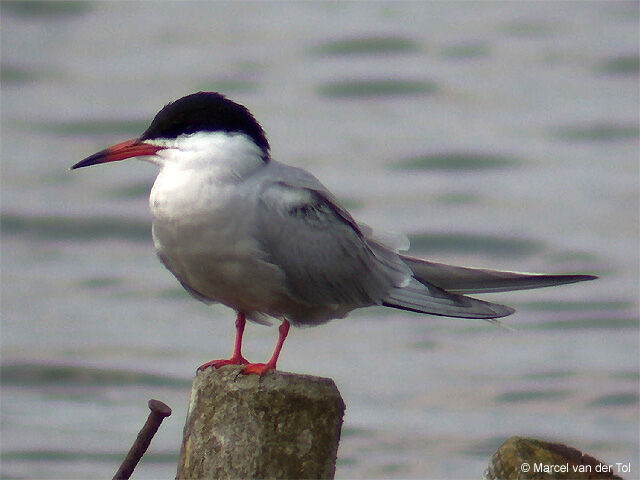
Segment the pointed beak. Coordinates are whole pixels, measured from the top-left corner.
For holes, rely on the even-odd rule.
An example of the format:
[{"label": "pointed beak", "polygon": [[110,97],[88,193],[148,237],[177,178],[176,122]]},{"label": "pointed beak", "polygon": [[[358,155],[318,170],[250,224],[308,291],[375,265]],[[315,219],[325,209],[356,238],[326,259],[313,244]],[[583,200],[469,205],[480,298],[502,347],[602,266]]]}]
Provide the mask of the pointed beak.
[{"label": "pointed beak", "polygon": [[71,169],[75,169],[89,166],[97,164],[123,160],[129,158],[153,155],[164,148],[146,143],[137,139],[132,139],[115,145],[98,152],[86,158],[72,166]]}]

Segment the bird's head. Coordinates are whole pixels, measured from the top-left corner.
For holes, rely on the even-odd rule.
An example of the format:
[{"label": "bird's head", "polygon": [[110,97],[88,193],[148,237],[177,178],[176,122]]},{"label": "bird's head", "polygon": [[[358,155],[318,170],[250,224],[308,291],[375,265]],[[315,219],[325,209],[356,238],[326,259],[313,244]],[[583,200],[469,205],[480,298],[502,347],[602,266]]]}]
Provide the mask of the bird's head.
[{"label": "bird's head", "polygon": [[75,169],[102,163],[117,161],[137,157],[144,157],[151,162],[163,164],[161,152],[174,149],[183,151],[192,148],[203,148],[229,138],[237,138],[258,152],[264,163],[269,162],[269,144],[262,128],[246,107],[230,100],[217,92],[199,92],[181,98],[165,106],[157,113],[147,130],[139,137],[111,146],[92,155],[73,165],[70,169]]}]

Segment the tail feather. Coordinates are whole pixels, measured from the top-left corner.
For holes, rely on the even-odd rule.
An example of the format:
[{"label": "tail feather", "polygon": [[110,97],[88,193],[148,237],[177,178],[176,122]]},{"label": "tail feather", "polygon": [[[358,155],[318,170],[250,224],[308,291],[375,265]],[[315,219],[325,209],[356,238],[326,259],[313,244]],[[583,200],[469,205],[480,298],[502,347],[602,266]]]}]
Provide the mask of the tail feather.
[{"label": "tail feather", "polygon": [[462,293],[487,293],[539,288],[579,282],[596,279],[596,276],[588,275],[554,275],[522,273],[460,267],[432,262],[409,256],[401,255],[402,260],[406,263],[413,272],[415,278],[425,286],[434,285],[449,292]]},{"label": "tail feather", "polygon": [[492,319],[506,316],[512,314],[515,310],[507,306],[486,302],[462,295],[451,293],[432,285],[423,284],[413,278],[408,286],[394,288],[385,299],[382,305],[420,313],[426,313],[436,315],[462,318],[485,319]]}]

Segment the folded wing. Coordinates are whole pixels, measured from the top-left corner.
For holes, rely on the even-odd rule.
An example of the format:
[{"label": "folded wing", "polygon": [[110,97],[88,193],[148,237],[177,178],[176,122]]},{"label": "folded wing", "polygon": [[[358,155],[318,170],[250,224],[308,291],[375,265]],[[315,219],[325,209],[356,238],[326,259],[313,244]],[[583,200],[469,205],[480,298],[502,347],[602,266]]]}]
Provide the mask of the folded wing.
[{"label": "folded wing", "polygon": [[[391,246],[381,238],[371,235],[367,227],[360,227],[321,184],[311,176],[293,180],[283,180],[269,184],[261,191],[257,237],[260,241],[269,262],[277,266],[284,272],[291,295],[301,304],[308,305],[310,309],[325,306],[341,312],[368,305],[380,305],[429,314],[466,318],[488,319],[502,317],[513,313],[513,309],[449,292],[437,285],[416,280],[410,264]],[[304,318],[296,318],[297,322],[305,324]],[[395,241],[399,247],[404,243]]]},{"label": "folded wing", "polygon": [[400,256],[411,269],[415,278],[424,285],[434,285],[449,292],[462,293],[488,293],[540,288],[597,279],[594,275],[555,275],[523,273],[461,267],[432,262],[405,255]]}]

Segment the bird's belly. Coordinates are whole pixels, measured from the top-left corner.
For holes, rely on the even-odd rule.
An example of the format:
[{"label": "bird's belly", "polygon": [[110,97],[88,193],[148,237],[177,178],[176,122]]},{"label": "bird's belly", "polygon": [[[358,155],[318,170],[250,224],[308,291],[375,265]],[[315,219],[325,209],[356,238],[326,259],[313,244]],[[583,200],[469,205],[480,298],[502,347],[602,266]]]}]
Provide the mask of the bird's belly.
[{"label": "bird's belly", "polygon": [[186,288],[196,295],[210,301],[219,302],[240,311],[249,312],[277,313],[279,300],[284,294],[285,287],[283,275],[280,269],[264,260],[264,255],[256,241],[246,233],[242,233],[236,218],[212,218],[208,216],[209,221],[204,224],[185,218],[167,221],[155,218],[153,224],[153,239],[157,254],[168,268]]},{"label": "bird's belly", "polygon": [[158,175],[150,196],[150,206],[153,219],[153,240],[158,256],[184,287],[197,297],[211,301],[220,302],[241,311],[255,310],[264,311],[271,308],[273,301],[283,287],[282,273],[278,268],[264,261],[264,254],[250,229],[253,206],[251,197],[238,197],[233,185],[220,185],[215,178],[195,174],[191,171],[165,169]]},{"label": "bird's belly", "polygon": [[153,218],[153,239],[157,254],[165,265],[188,291],[199,299],[221,303],[247,314],[256,312],[276,317],[284,316],[296,323],[296,318],[308,318],[311,322],[318,323],[344,314],[335,311],[335,306],[309,308],[306,304],[301,304],[291,293],[283,270],[269,262],[251,227],[255,224],[256,200],[246,193],[239,193],[231,186],[226,187],[205,181],[200,177],[195,178],[187,172],[162,171],[156,180],[150,196],[150,205]]}]

